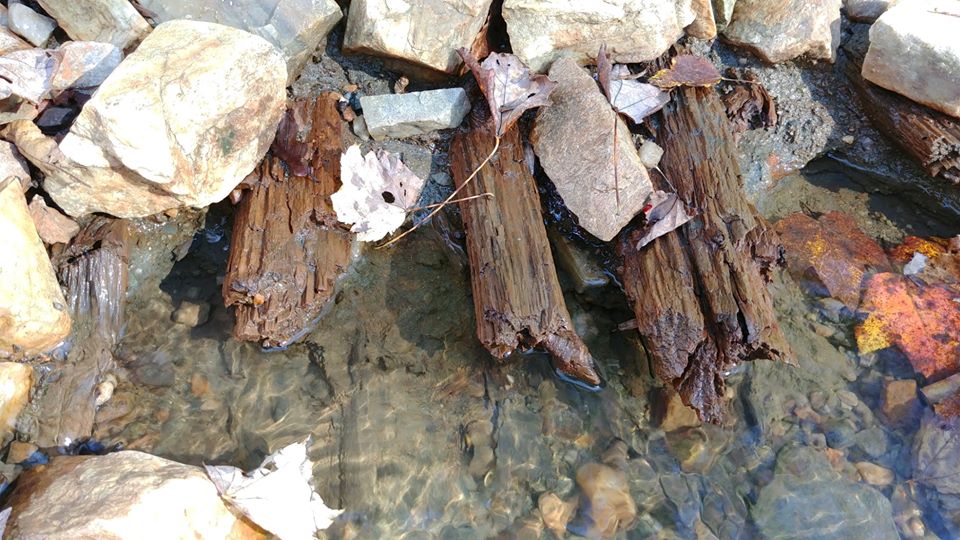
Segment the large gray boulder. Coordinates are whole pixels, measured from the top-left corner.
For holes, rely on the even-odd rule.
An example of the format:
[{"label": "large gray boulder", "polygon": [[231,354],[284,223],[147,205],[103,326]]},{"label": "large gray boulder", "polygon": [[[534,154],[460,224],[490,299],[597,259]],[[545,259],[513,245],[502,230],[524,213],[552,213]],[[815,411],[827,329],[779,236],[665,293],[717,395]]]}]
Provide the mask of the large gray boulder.
[{"label": "large gray boulder", "polygon": [[286,102],[286,62],[276,48],[263,39],[240,30],[216,24],[183,20],[160,24],[137,49],[114,70],[83,109],[60,144],[57,160],[43,162],[26,153],[47,175],[43,186],[62,209],[75,218],[96,211],[120,217],[141,217],[179,206],[203,207],[223,199],[260,162],[273,138]]},{"label": "large gray boulder", "polygon": [[870,29],[870,45],[864,61],[862,72],[863,77],[878,85],[903,95],[913,100],[956,117],[960,116],[960,2],[953,0],[914,0],[900,3],[883,14]]},{"label": "large gray boulder", "polygon": [[563,54],[571,54],[581,64],[595,61],[601,44],[605,44],[614,61],[622,63],[647,61],[658,57],[682,36],[685,28],[696,19],[690,0],[571,0],[563,2],[552,0],[505,0],[502,11],[514,53],[534,71],[545,71],[556,58]]},{"label": "large gray boulder", "polygon": [[834,62],[840,41],[840,9],[842,0],[786,0],[782,1],[758,0],[737,0],[730,24],[721,32],[728,42],[748,49],[766,62],[774,64],[802,56]]},{"label": "large gray boulder", "polygon": [[177,19],[188,19],[216,23],[238,28],[260,36],[278,47],[287,59],[288,83],[297,77],[322,40],[342,18],[342,13],[335,0],[232,0],[226,3],[222,0],[140,0],[140,5],[156,14],[155,20],[164,22]]}]

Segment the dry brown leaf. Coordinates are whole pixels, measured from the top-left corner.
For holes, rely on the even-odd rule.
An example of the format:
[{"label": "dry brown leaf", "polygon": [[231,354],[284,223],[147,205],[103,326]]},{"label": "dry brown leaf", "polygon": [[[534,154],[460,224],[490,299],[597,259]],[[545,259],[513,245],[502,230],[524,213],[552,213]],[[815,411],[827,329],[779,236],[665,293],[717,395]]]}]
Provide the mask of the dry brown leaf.
[{"label": "dry brown leaf", "polygon": [[668,94],[655,86],[630,79],[629,71],[622,65],[612,66],[606,53],[605,45],[602,45],[597,60],[598,78],[604,93],[615,110],[628,117],[636,123],[640,123],[644,118],[658,111],[669,102],[670,98]]},{"label": "dry brown leaf", "polygon": [[646,211],[646,222],[644,226],[642,236],[638,239],[636,248],[640,249],[654,240],[678,228],[689,221],[693,216],[676,194],[656,191],[651,194],[648,205],[649,207]]},{"label": "dry brown leaf", "polygon": [[705,58],[691,55],[679,55],[673,59],[671,68],[661,70],[651,77],[649,82],[662,89],[669,89],[681,86],[710,87],[721,81],[721,75],[714,65]]},{"label": "dry brown leaf", "polygon": [[557,84],[544,75],[532,75],[528,67],[512,54],[492,53],[480,64],[470,51],[462,47],[458,52],[472,72],[487,102],[493,117],[497,137],[501,137],[520,117],[526,110],[550,104],[549,95]]},{"label": "dry brown leaf", "polygon": [[338,220],[344,223],[352,224],[351,231],[357,234],[358,240],[366,242],[380,240],[400,227],[404,222],[408,212],[416,202],[425,182],[407,168],[398,157],[381,150],[370,152],[363,158],[358,145],[352,145],[341,157],[341,188],[331,198]]}]

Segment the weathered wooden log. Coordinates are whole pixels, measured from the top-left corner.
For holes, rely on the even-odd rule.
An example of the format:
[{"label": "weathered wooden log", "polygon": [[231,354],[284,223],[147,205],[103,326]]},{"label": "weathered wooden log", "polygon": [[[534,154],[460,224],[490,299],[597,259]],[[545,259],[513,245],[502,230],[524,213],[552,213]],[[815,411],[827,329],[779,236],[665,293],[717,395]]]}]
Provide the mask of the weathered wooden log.
[{"label": "weathered wooden log", "polygon": [[74,322],[70,348],[64,361],[54,363],[39,398],[38,431],[35,441],[41,446],[60,446],[91,435],[94,423],[98,385],[115,365],[113,350],[122,336],[130,251],[133,244],[130,225],[127,221],[97,216],[82,228],[69,247],[56,253],[53,260],[64,288],[67,305]]},{"label": "weathered wooden log", "polygon": [[[504,358],[521,346],[542,346],[550,353],[559,373],[590,386],[602,384],[593,359],[580,337],[576,334],[560,288],[542,216],[539,197],[534,178],[526,166],[518,131],[515,126],[504,135],[497,152],[462,192],[465,197],[488,193],[493,196],[470,200],[460,204],[466,235],[478,337],[482,344],[497,358]],[[454,136],[449,153],[453,178],[459,187],[494,148],[496,136],[490,121]]]},{"label": "weathered wooden log", "polygon": [[244,193],[235,215],[228,268],[222,290],[226,306],[236,306],[234,333],[237,339],[262,342],[267,347],[285,346],[300,337],[321,314],[334,292],[336,281],[350,263],[351,235],[339,227],[329,198],[339,187],[342,124],[334,97],[328,94],[313,100],[298,101],[291,104],[278,130],[278,135],[268,155],[255,171],[252,188]]},{"label": "weathered wooden log", "polygon": [[876,129],[885,135],[917,161],[929,175],[943,179],[955,184],[960,184],[960,120],[926,107],[900,95],[880,87],[864,79],[861,74],[863,55],[848,49],[847,75],[857,92],[866,116]]},{"label": "weathered wooden log", "polygon": [[634,309],[638,327],[658,378],[676,387],[684,403],[696,410],[702,420],[720,424],[724,417],[724,373],[743,361],[763,358],[789,360],[789,351],[778,324],[766,285],[773,267],[782,265],[781,249],[772,229],[745,198],[733,135],[722,103],[714,88],[676,89],[671,103],[660,114],[656,140],[665,148],[660,167],[682,200],[697,213],[686,225],[637,250],[638,230],[625,230],[620,236],[618,249],[624,261],[620,270],[623,285]]}]

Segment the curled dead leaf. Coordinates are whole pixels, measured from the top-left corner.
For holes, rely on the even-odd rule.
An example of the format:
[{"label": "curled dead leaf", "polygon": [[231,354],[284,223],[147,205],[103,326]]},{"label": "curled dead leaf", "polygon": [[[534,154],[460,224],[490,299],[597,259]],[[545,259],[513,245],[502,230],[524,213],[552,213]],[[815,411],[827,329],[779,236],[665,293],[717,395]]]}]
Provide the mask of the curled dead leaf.
[{"label": "curled dead leaf", "polygon": [[613,66],[607,57],[605,45],[602,45],[597,59],[598,79],[604,93],[615,110],[631,119],[634,123],[639,123],[646,117],[660,110],[669,102],[670,98],[668,94],[655,86],[630,79],[630,75],[623,65]]},{"label": "curled dead leaf", "polygon": [[669,89],[681,86],[709,87],[719,83],[722,77],[714,65],[705,58],[691,55],[678,55],[673,59],[671,68],[661,70],[650,78],[649,82],[661,89]]}]

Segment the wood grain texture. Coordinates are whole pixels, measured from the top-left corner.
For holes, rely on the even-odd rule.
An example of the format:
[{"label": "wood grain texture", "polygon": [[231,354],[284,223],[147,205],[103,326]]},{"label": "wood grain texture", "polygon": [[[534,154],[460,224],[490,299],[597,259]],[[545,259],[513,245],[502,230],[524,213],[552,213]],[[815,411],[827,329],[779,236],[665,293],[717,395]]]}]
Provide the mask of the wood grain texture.
[{"label": "wood grain texture", "polygon": [[637,251],[638,229],[621,232],[618,249],[623,259],[621,278],[657,376],[677,389],[685,404],[697,410],[702,420],[720,424],[724,417],[724,373],[742,361],[763,358],[786,360],[790,354],[779,327],[766,285],[773,267],[782,265],[782,250],[771,227],[745,199],[735,145],[724,107],[714,88],[686,88],[674,90],[672,102],[659,115],[658,142],[665,150],[660,166],[682,200],[698,213],[690,222]]},{"label": "wood grain texture", "polygon": [[[479,341],[497,358],[504,358],[519,347],[540,345],[550,352],[558,372],[591,386],[601,383],[591,355],[573,327],[558,280],[542,216],[539,197],[534,178],[525,165],[518,130],[514,127],[506,133],[496,154],[462,192],[465,197],[489,192],[493,197],[472,200],[461,204],[471,271],[471,278]],[[455,134],[449,153],[453,177],[458,188],[491,151],[495,143],[495,133],[489,121],[473,129]]]},{"label": "wood grain texture", "polygon": [[270,152],[256,170],[252,189],[245,192],[235,215],[228,269],[222,289],[226,306],[236,306],[236,322],[234,333],[237,339],[262,342],[265,346],[285,346],[300,337],[321,314],[334,292],[336,280],[349,265],[352,239],[350,234],[338,226],[329,196],[339,188],[342,123],[333,96],[325,95],[313,100],[298,101],[291,104],[278,130],[278,135]]}]

